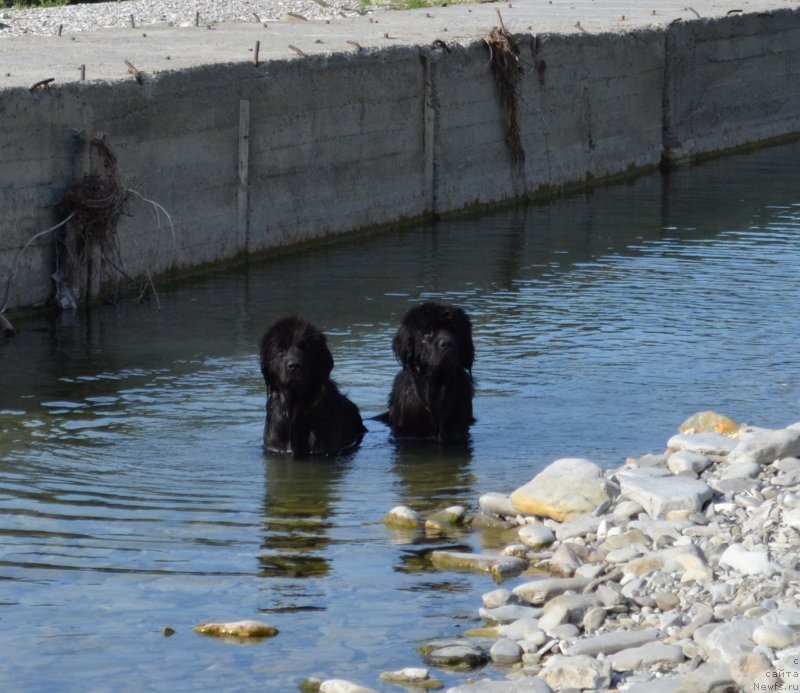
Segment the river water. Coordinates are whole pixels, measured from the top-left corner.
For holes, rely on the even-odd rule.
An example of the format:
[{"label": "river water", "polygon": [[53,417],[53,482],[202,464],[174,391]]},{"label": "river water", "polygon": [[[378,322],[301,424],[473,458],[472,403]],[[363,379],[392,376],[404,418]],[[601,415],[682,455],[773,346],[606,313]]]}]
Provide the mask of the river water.
[{"label": "river water", "polygon": [[[292,691],[304,677],[345,678],[385,691],[398,689],[378,681],[380,671],[422,664],[415,647],[433,637],[454,636],[477,624],[481,593],[496,587],[486,576],[432,570],[420,556],[431,547],[460,544],[479,551],[497,548],[499,538],[470,532],[434,539],[399,537],[380,522],[390,508],[405,503],[425,513],[457,502],[474,509],[484,491],[510,492],[558,457],[582,456],[609,467],[646,452],[660,452],[685,416],[709,408],[756,425],[779,428],[800,420],[800,368],[796,343],[800,328],[800,143],[715,161],[525,208],[333,242],[176,285],[159,286],[160,307],[127,303],[72,317],[29,320],[18,335],[0,345],[0,689],[19,691]],[[372,421],[360,449],[339,461],[295,461],[265,457],[260,447],[265,402],[256,353],[259,335],[277,317],[298,312],[327,333],[336,363],[333,375],[366,416],[382,411],[396,368],[389,345],[405,310],[427,298],[455,302],[470,312],[475,330],[476,422],[469,447],[394,444],[383,425]],[[250,646],[223,642],[191,632],[200,621],[247,619],[265,620],[279,628],[279,636]],[[435,671],[448,685],[465,680],[466,674]],[[500,679],[506,672],[489,666],[483,674]]]}]

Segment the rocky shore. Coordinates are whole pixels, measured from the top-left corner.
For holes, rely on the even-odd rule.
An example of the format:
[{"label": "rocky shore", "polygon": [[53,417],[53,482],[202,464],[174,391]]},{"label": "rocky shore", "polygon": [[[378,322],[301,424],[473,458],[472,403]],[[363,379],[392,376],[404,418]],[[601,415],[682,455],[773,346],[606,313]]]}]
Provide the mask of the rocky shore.
[{"label": "rocky shore", "polygon": [[144,27],[158,25],[181,27],[199,26],[212,28],[223,22],[259,22],[319,20],[342,18],[362,14],[371,6],[370,2],[342,0],[191,0],[127,0],[123,2],[94,2],[50,7],[0,8],[0,38],[8,36],[65,34],[108,28]]},{"label": "rocky shore", "polygon": [[[449,689],[449,693],[546,693],[550,691],[623,691],[645,693],[800,690],[800,422],[779,431],[740,426],[723,415],[707,411],[690,418],[668,442],[666,452],[629,460],[619,469],[603,470],[587,459],[559,459],[513,493],[489,493],[480,498],[475,514],[454,506],[425,519],[407,506],[393,509],[384,520],[395,531],[447,531],[448,526],[469,523],[473,527],[496,527],[512,536],[508,547],[494,555],[432,551],[431,560],[437,568],[488,571],[499,584],[475,606],[486,625],[451,640],[434,640],[410,656],[410,668],[382,674],[381,679],[420,689],[443,688],[435,672],[449,668],[470,671],[470,682]],[[305,683],[323,693],[369,693],[368,684],[335,680]]]}]

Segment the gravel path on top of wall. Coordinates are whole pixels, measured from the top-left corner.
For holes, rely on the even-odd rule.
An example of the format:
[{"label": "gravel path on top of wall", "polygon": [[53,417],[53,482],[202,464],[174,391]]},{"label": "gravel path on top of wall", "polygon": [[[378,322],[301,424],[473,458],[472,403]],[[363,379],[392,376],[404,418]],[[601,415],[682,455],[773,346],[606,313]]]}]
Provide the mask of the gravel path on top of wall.
[{"label": "gravel path on top of wall", "polygon": [[[173,26],[193,26],[197,17],[201,26],[225,22],[243,22],[314,19],[329,19],[359,15],[360,5],[359,0],[127,0],[114,2],[93,3],[43,8],[0,8],[0,37],[20,35],[56,35],[61,25],[65,34],[114,27],[119,28],[131,26],[132,15],[136,26],[163,24]],[[286,16],[294,14],[301,17]]]}]

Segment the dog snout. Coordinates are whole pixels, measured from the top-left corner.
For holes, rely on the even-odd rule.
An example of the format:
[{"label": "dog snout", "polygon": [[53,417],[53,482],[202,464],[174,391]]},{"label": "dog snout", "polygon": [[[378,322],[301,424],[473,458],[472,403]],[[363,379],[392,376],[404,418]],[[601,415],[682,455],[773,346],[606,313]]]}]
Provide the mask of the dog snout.
[{"label": "dog snout", "polygon": [[453,338],[450,334],[440,334],[436,341],[437,347],[442,352],[451,350],[455,348],[455,342]]},{"label": "dog snout", "polygon": [[286,366],[287,370],[291,373],[296,373],[300,371],[302,366],[301,362],[298,358],[294,357],[289,357],[286,361]]}]

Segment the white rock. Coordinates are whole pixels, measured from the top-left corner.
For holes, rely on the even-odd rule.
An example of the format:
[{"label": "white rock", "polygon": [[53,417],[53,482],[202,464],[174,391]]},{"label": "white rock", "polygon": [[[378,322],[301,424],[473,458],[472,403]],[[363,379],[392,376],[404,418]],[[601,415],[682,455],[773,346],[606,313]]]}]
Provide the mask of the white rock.
[{"label": "white rock", "polygon": [[513,600],[513,593],[509,590],[505,588],[498,588],[482,595],[482,602],[485,608],[491,609],[502,606]]},{"label": "white rock", "polygon": [[715,433],[706,432],[694,434],[678,434],[670,438],[667,445],[670,450],[684,450],[703,455],[708,455],[723,456],[728,454],[736,447],[737,442],[725,436]]},{"label": "white rock", "polygon": [[581,515],[563,523],[556,528],[555,537],[560,541],[566,541],[573,538],[580,537],[584,537],[590,534],[596,534],[602,519],[591,515]]},{"label": "white rock", "polygon": [[579,640],[568,647],[564,653],[566,656],[585,655],[595,657],[601,654],[609,655],[627,649],[640,646],[657,640],[660,636],[660,631],[655,628],[646,628],[648,629],[627,631],[621,630],[612,631]]},{"label": "white rock", "polygon": [[774,571],[774,567],[770,561],[767,551],[750,551],[740,544],[732,544],[724,551],[719,560],[720,565],[726,566],[740,573],[747,575],[769,575]]},{"label": "white rock", "polygon": [[461,685],[447,689],[447,693],[552,693],[552,689],[543,679],[533,676],[527,676],[510,681],[499,681],[485,680]]},{"label": "white rock", "polygon": [[562,594],[548,601],[544,606],[544,612],[538,622],[538,628],[548,633],[557,627],[565,623],[579,624],[589,609],[599,605],[599,598],[592,594]]},{"label": "white rock", "polygon": [[544,578],[524,583],[517,586],[512,590],[514,595],[526,602],[533,604],[542,604],[554,597],[568,591],[579,591],[585,588],[592,581],[588,578]]},{"label": "white rock", "polygon": [[688,472],[697,475],[703,471],[711,464],[711,460],[705,455],[687,450],[680,450],[670,455],[667,461],[667,466],[673,474],[679,474]]},{"label": "white rock", "polygon": [[482,494],[479,499],[479,507],[484,513],[503,517],[515,517],[519,513],[511,501],[509,496],[504,494],[493,492]]},{"label": "white rock", "polygon": [[782,520],[784,524],[796,530],[800,530],[800,508],[790,508],[792,509],[782,511]]},{"label": "white rock", "polygon": [[626,476],[620,476],[621,495],[635,501],[643,507],[650,517],[658,519],[667,517],[670,512],[681,510],[692,512],[701,510],[703,506],[713,495],[713,490],[703,481],[680,476],[665,478],[634,478]]},{"label": "white rock", "polygon": [[788,626],[775,623],[776,624],[764,624],[756,628],[752,634],[752,638],[756,644],[765,646],[774,649],[783,649],[793,644],[794,640],[794,631]]},{"label": "white rock", "polygon": [[645,669],[659,665],[676,665],[684,661],[684,653],[680,645],[674,644],[667,644],[660,642],[651,642],[640,646],[623,650],[611,655],[608,660],[613,671],[621,672]]},{"label": "white rock", "polygon": [[568,657],[561,655],[554,655],[548,659],[539,676],[551,686],[559,690],[566,688],[587,689],[604,689],[610,685],[610,668],[607,662],[602,662],[587,656]]},{"label": "white rock", "polygon": [[757,476],[762,469],[761,465],[754,462],[739,462],[725,465],[720,472],[720,479],[726,480],[735,479],[748,479]]},{"label": "white rock", "polygon": [[376,689],[369,688],[341,679],[331,679],[322,682],[319,689],[320,693],[377,693]]},{"label": "white rock", "polygon": [[521,660],[522,656],[522,650],[518,644],[512,640],[505,638],[500,638],[491,646],[489,654],[493,663],[497,665],[511,665]]},{"label": "white rock", "polygon": [[727,623],[721,624],[707,624],[696,631],[695,638],[707,655],[708,659],[715,660],[727,664],[731,662],[737,655],[751,653],[756,644],[752,638],[754,630],[759,625],[756,619],[736,619]]},{"label": "white rock", "polygon": [[795,457],[800,455],[800,428],[790,427],[785,429],[775,430],[762,430],[739,442],[729,455],[729,461],[733,463],[738,462],[754,462],[758,464],[767,464],[785,457]]},{"label": "white rock", "polygon": [[556,537],[555,533],[548,527],[542,524],[537,523],[535,524],[528,524],[521,527],[518,532],[518,537],[521,542],[532,548],[540,548],[552,544]]}]

